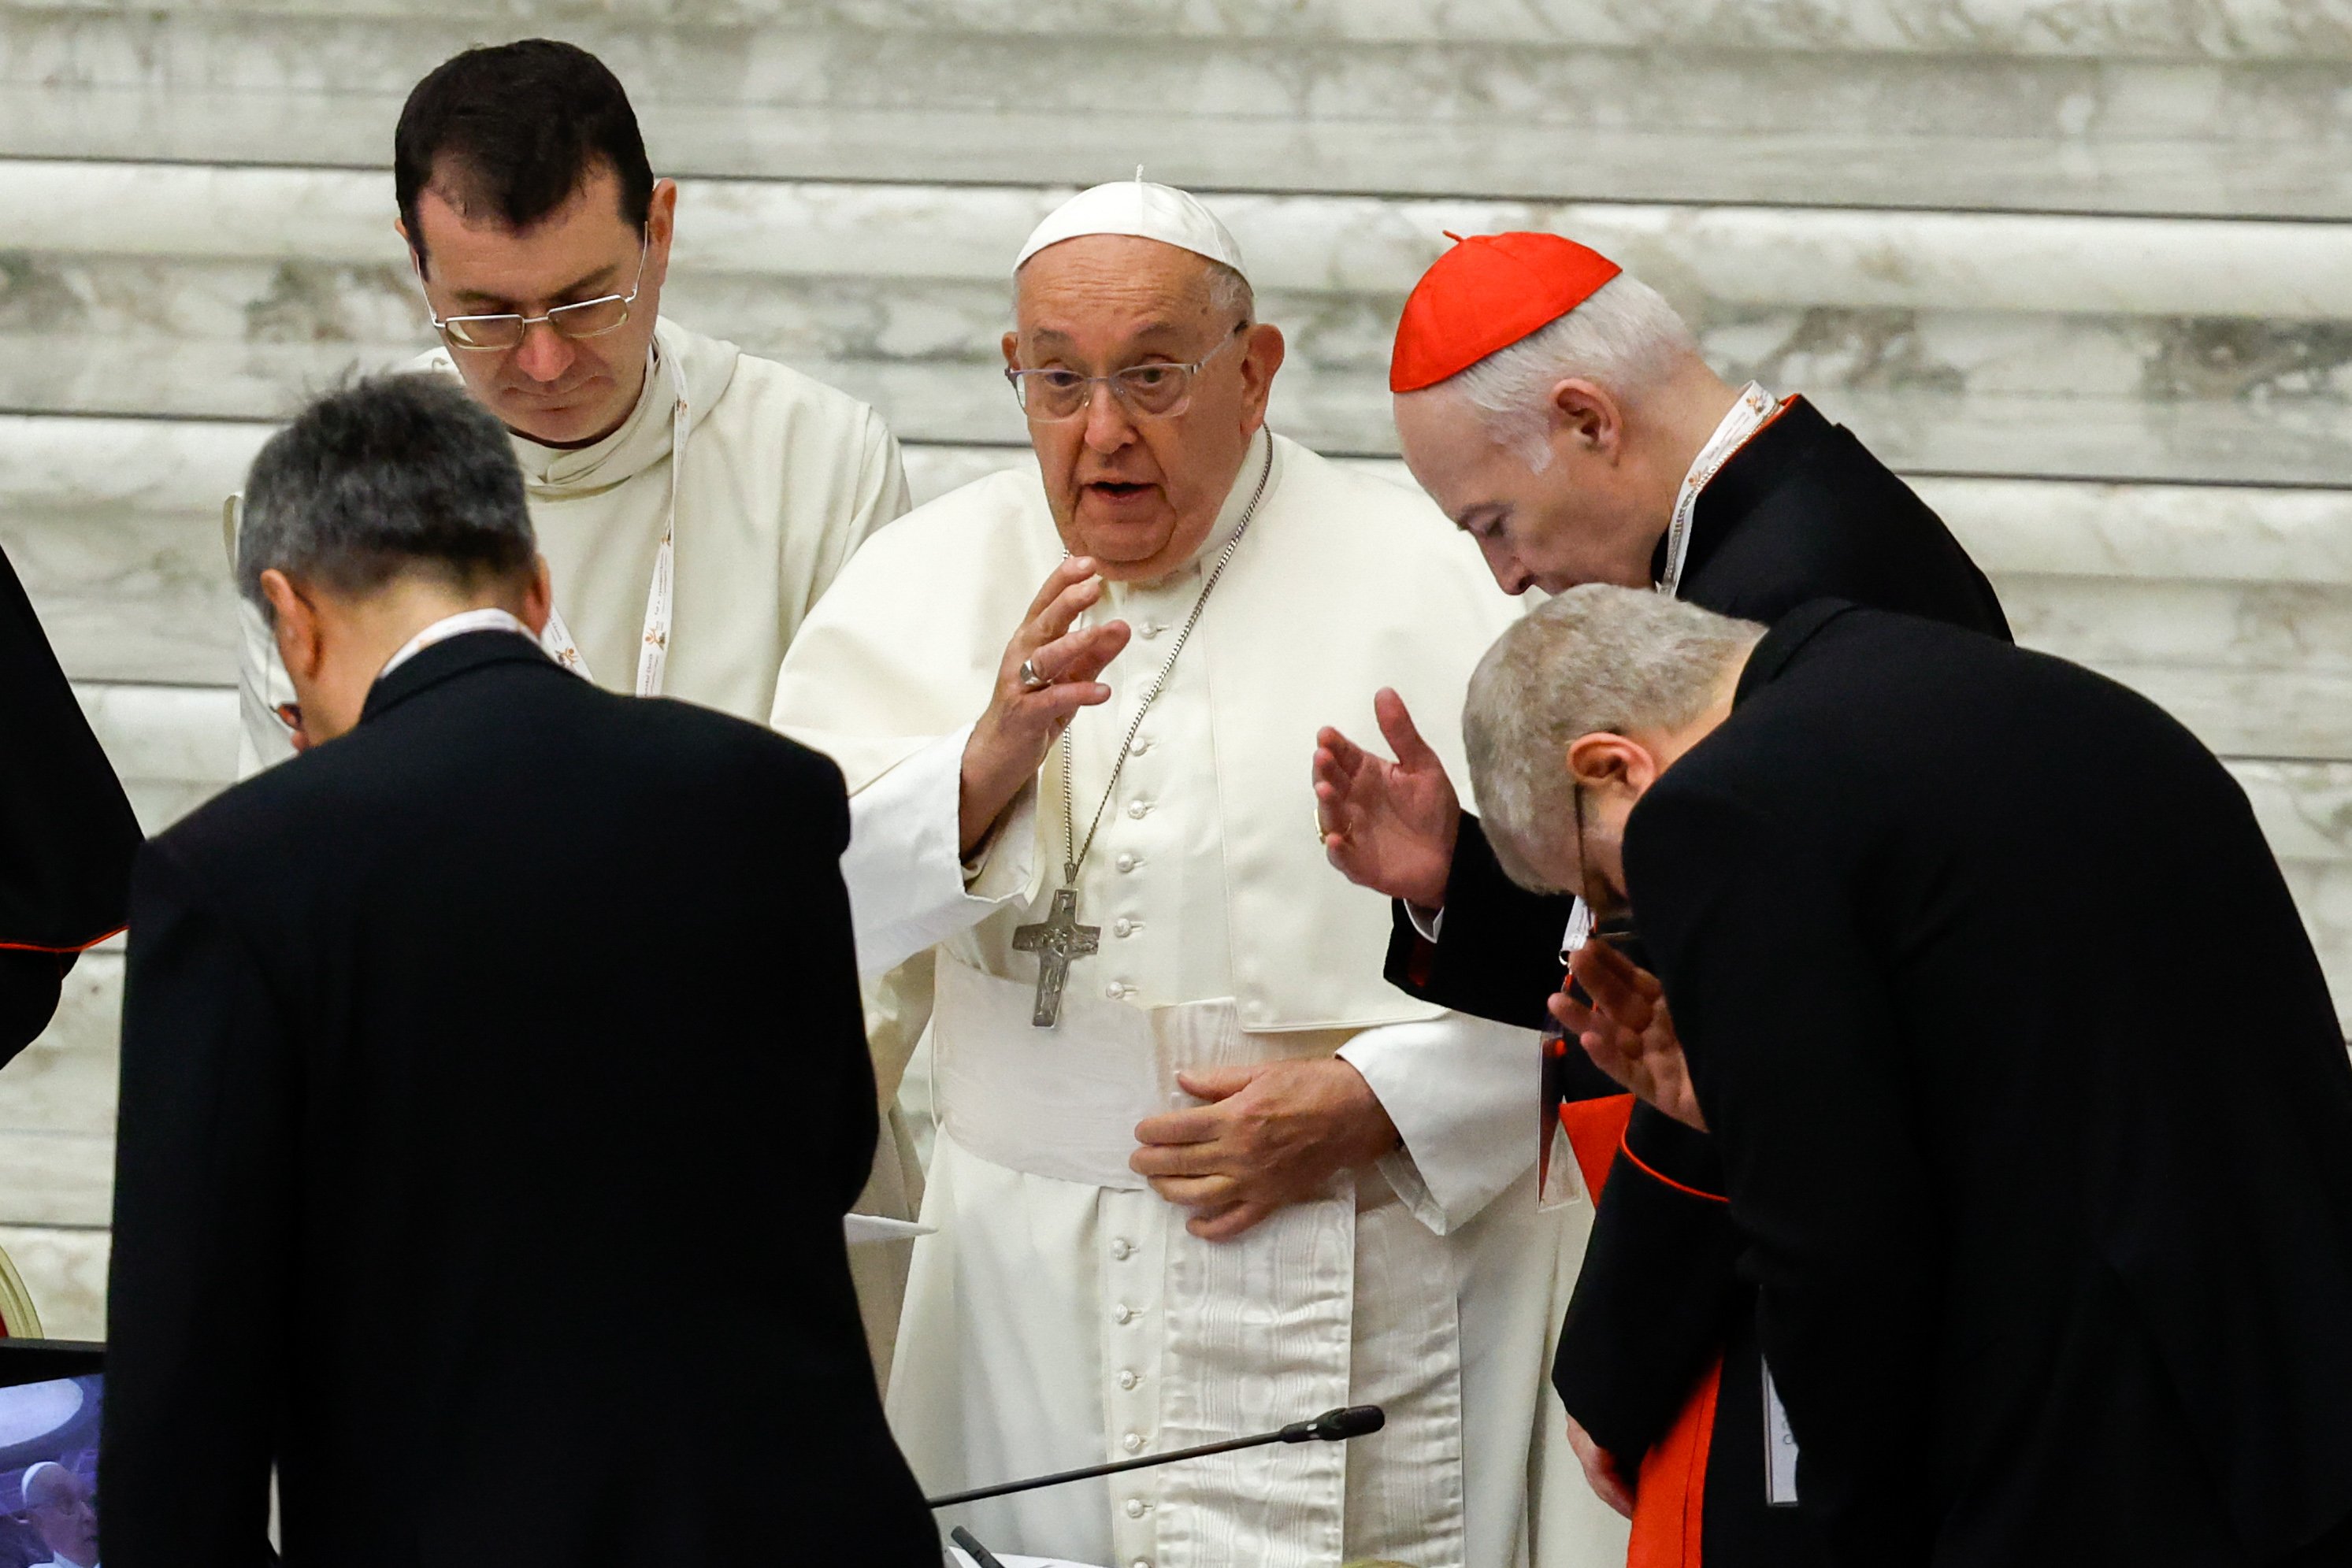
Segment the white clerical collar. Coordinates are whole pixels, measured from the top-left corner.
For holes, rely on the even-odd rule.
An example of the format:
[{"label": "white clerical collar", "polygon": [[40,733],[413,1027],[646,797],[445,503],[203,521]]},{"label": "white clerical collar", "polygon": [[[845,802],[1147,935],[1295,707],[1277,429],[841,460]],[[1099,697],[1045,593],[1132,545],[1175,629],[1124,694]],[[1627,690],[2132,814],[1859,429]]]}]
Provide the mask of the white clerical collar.
[{"label": "white clerical collar", "polygon": [[441,619],[425,627],[391,656],[375,676],[378,682],[426,648],[443,641],[477,632],[509,631],[531,640],[536,646],[537,639],[523,622],[506,610],[492,607],[468,610]]},{"label": "white clerical collar", "polygon": [[1724,465],[1782,410],[1784,401],[1770,394],[1757,382],[1748,382],[1695,458],[1679,490],[1667,533],[1664,573],[1656,586],[1670,597],[1677,593],[1688,553],[1696,507],[1701,494]]}]

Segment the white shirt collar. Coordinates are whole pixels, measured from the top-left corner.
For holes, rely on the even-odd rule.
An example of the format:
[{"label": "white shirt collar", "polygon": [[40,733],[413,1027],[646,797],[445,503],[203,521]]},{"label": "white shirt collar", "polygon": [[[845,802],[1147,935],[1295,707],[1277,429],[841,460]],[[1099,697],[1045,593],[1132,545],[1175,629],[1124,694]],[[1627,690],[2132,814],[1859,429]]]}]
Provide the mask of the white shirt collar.
[{"label": "white shirt collar", "polygon": [[508,611],[496,608],[477,608],[448,616],[425,626],[393,654],[378,673],[378,682],[430,645],[458,636],[482,631],[510,631],[538,643],[527,625]]}]

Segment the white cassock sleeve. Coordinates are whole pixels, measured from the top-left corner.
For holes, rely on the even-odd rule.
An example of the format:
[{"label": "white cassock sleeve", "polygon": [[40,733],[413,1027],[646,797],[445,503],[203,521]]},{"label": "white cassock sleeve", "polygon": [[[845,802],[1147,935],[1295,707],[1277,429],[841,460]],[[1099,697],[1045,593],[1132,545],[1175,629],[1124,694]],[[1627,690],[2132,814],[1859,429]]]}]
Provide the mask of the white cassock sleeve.
[{"label": "white cassock sleeve", "polygon": [[960,855],[960,785],[961,758],[972,727],[969,725],[922,747],[851,797],[851,841],[840,862],[849,894],[861,977],[870,981],[940,942],[976,924],[999,906],[1029,894],[1035,871],[1037,789],[1034,781],[1023,789],[998,821],[972,863]]},{"label": "white cassock sleeve", "polygon": [[1362,1075],[1399,1130],[1403,1147],[1381,1160],[1379,1168],[1418,1219],[1438,1235],[1450,1234],[1474,1218],[1536,1162],[1539,1139],[1530,1108],[1539,1103],[1540,1046],[1538,1033],[1454,1012],[1433,1019],[1381,1026],[1357,1034],[1337,1052]]}]

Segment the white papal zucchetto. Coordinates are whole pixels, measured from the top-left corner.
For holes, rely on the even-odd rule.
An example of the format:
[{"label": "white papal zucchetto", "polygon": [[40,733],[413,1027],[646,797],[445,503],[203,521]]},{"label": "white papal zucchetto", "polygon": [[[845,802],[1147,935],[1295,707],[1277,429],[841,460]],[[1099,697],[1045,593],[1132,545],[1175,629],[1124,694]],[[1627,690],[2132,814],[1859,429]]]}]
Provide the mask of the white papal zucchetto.
[{"label": "white papal zucchetto", "polygon": [[1153,239],[1198,254],[1247,277],[1238,245],[1223,224],[1199,199],[1177,188],[1143,180],[1139,168],[1134,179],[1099,184],[1076,194],[1047,216],[1032,233],[1013,265],[1015,272],[1039,251],[1062,241],[1091,235],[1122,235]]}]

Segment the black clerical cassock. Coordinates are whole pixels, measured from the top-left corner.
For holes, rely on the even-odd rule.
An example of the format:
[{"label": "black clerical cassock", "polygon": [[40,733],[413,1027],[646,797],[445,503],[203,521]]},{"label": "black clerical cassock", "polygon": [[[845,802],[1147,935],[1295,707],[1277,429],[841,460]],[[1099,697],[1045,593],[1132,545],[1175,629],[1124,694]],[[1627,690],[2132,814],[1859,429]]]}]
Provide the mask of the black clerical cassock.
[{"label": "black clerical cassock", "polygon": [[1816,1523],[1831,1561],[1855,1568],[2102,1563],[2153,1568],[2352,1563],[2352,1071],[2327,988],[2295,906],[2242,789],[2196,738],[2148,701],[2080,667],[1927,622],[1834,603],[1808,606],[1778,623],[1748,661],[1730,716],[1664,773],[1634,809],[1624,835],[1625,883],[1724,1162],[1745,1272],[1760,1285],[1759,1333],[1799,1447],[1799,1511]]},{"label": "black clerical cassock", "polygon": [[[1724,1209],[1721,1169],[1709,1140],[1630,1100],[1571,1049],[1556,1077],[1585,1149],[1589,1132],[1605,1143],[1589,1175],[1607,1177],[1553,1374],[1568,1410],[1629,1469],[1653,1454],[1636,1546],[1662,1561],[1727,1568],[1817,1561],[1808,1527],[1791,1511],[1769,1506],[1762,1365],[1756,1352],[1752,1291],[1735,1274],[1736,1243]],[[1678,598],[1719,612],[1768,622],[1804,601],[1829,595],[1945,622],[2006,640],[2010,631],[1991,587],[1934,512],[1851,434],[1795,397],[1720,469],[1697,499]],[[1559,954],[1572,900],[1526,894],[1504,877],[1474,817],[1465,817],[1449,882],[1441,942],[1425,942],[1400,905],[1387,966],[1390,979],[1432,1002],[1508,1023],[1538,1027],[1566,975]],[[1663,532],[1653,571],[1665,571]]]},{"label": "black clerical cassock", "polygon": [[142,837],[124,793],[74,695],[11,565],[0,555],[0,1062],[11,1057],[44,1028],[57,1007],[61,982],[79,953],[122,927],[131,866]]}]

